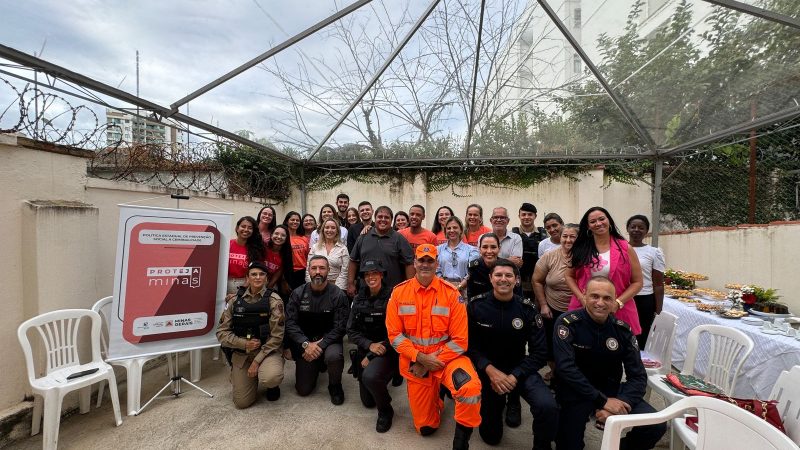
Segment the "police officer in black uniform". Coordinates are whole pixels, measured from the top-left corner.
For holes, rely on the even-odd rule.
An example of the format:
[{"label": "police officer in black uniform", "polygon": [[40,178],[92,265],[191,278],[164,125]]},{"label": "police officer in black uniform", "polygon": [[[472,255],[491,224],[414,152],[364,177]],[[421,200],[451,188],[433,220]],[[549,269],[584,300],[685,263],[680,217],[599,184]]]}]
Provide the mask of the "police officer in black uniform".
[{"label": "police officer in black uniform", "polygon": [[345,293],[327,280],[329,266],[327,258],[318,254],[309,260],[308,269],[311,281],[297,288],[292,292],[287,306],[286,329],[292,359],[296,360],[296,390],[300,396],[308,396],[316,386],[319,373],[327,370],[329,382],[328,388],[333,405],[341,405],[344,401],[344,393],[341,382],[344,365],[343,343],[349,312],[349,302]]},{"label": "police officer in black uniform", "polygon": [[469,329],[469,348],[467,352],[478,372],[482,386],[480,435],[486,444],[495,445],[500,442],[503,432],[502,412],[506,402],[506,395],[517,392],[527,401],[533,416],[533,450],[550,449],[557,429],[558,411],[555,399],[538,372],[546,363],[546,352],[543,320],[533,302],[514,294],[519,275],[518,269],[511,261],[500,258],[493,267],[490,280],[494,290],[471,298],[468,305]]},{"label": "police officer in black uniform", "polygon": [[224,310],[216,333],[231,366],[231,382],[233,386],[233,400],[236,408],[247,408],[255,402],[259,385],[266,388],[267,399],[271,401],[277,400],[280,395],[279,385],[283,379],[284,362],[281,352],[284,335],[284,307],[281,298],[274,292],[266,288],[268,268],[261,262],[256,261],[250,264],[248,270],[248,288],[240,288],[236,298]]},{"label": "police officer in black uniform", "polygon": [[377,260],[366,260],[361,263],[360,270],[364,279],[353,301],[348,324],[348,337],[357,347],[353,352],[354,375],[359,381],[360,398],[365,407],[370,408],[377,406],[378,414],[376,429],[379,433],[387,432],[391,427],[394,414],[387,385],[398,370],[398,355],[389,342],[386,325],[386,307],[392,290],[382,282],[385,272],[382,263]]},{"label": "police officer in black uniform", "polygon": [[[492,291],[492,285],[490,281],[490,273],[495,262],[500,249],[500,241],[498,237],[495,233],[490,232],[482,235],[479,239],[478,245],[481,257],[475,260],[471,261],[468,267],[467,288],[467,297],[472,298],[478,295]],[[521,403],[518,391],[513,391],[507,396],[506,418],[505,422],[509,427],[514,428],[518,427],[521,423]],[[518,280],[513,290],[515,294],[521,296],[523,295],[520,280]],[[492,256],[488,258],[487,252],[481,248],[485,246],[494,249],[489,252]]]},{"label": "police officer in black uniform", "polygon": [[[628,325],[611,314],[616,299],[614,286],[606,277],[596,276],[589,281],[586,288],[586,304],[584,309],[565,313],[557,320],[553,341],[557,379],[556,395],[561,408],[558,433],[556,441],[559,450],[583,449],[584,445],[583,434],[586,423],[592,415],[600,429],[609,415],[650,413],[655,411],[644,399],[647,381],[646,371],[642,363],[637,342]],[[642,450],[652,449],[666,431],[666,424],[659,424],[634,427],[620,443],[620,449]],[[621,383],[624,368],[626,383]]]}]

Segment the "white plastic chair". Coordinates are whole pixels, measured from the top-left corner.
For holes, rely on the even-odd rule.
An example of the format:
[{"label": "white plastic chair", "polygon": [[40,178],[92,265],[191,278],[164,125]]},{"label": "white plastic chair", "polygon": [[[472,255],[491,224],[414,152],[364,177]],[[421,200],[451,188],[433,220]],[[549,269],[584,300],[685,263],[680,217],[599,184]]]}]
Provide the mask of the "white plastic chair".
[{"label": "white plastic chair", "polygon": [[642,357],[657,361],[661,363],[661,367],[657,368],[646,368],[648,377],[647,392],[646,397],[648,397],[653,383],[660,383],[662,377],[670,373],[672,360],[672,350],[674,343],[676,330],[677,316],[666,311],[662,311],[655,319],[651,327],[645,348],[642,353]]},{"label": "white plastic chair", "polygon": [[792,367],[789,371],[783,371],[780,375],[770,394],[769,399],[778,401],[778,409],[783,420],[787,435],[797,444],[800,445],[800,365]]},{"label": "white plastic chair", "polygon": [[[695,371],[698,349],[702,333],[707,333],[711,341],[705,373],[703,380],[716,386],[726,395],[732,396],[738,374],[744,362],[753,350],[754,344],[753,340],[742,331],[724,326],[706,324],[698,326],[691,330],[687,338],[687,352],[684,366],[680,373],[698,376]],[[670,404],[684,397],[683,395],[673,392],[665,381],[661,380],[662,376],[658,374],[654,380],[649,376],[648,384],[655,392],[663,397],[666,403]]]},{"label": "white plastic chair", "polygon": [[[109,361],[110,364],[117,366],[124,367],[126,371],[127,395],[126,407],[128,416],[134,415],[140,410],[142,371],[144,366],[147,361],[160,357],[160,355],[140,357],[122,360]],[[108,321],[112,300],[110,296],[99,300],[92,306],[92,310],[96,312],[100,315],[102,320],[101,335],[101,350],[103,359],[107,358],[108,347],[109,319]],[[96,406],[99,407],[102,401],[104,386],[101,382],[99,389]],[[173,373],[171,358],[167,358],[169,374]]]},{"label": "white plastic chair", "polygon": [[645,414],[615,415],[606,419],[601,448],[605,450],[618,450],[623,429],[637,426],[654,424],[672,420],[673,427],[677,422],[684,422],[684,414],[695,409],[699,420],[696,436],[696,450],[732,450],[737,449],[760,450],[789,450],[798,448],[790,438],[761,418],[737,406],[715,398],[698,396],[684,398],[663,410],[653,413]]},{"label": "white plastic chair", "polygon": [[[100,350],[101,318],[95,311],[82,309],[68,309],[46,313],[23,322],[18,328],[18,338],[24,354],[29,382],[35,395],[31,435],[39,434],[44,409],[43,449],[57,449],[62,402],[65,395],[73,390],[80,390],[80,411],[85,414],[90,408],[91,385],[104,380],[108,382],[114,410],[115,422],[118,427],[122,423],[115,376],[112,367],[103,361]],[[81,321],[87,317],[91,324],[91,361],[84,364],[79,363],[79,333]],[[43,376],[37,376],[31,343],[28,334],[31,329],[35,329],[39,337],[45,353],[46,367]],[[88,370],[96,370],[94,373],[68,380],[69,375]]]}]

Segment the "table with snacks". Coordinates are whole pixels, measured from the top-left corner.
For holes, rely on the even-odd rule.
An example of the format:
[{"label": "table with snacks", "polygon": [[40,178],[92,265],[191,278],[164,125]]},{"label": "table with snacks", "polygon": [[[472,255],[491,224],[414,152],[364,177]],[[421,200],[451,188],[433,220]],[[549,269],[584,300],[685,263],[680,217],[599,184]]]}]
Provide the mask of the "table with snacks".
[{"label": "table with snacks", "polygon": [[[664,299],[663,310],[674,314],[678,317],[675,342],[672,353],[672,364],[680,370],[685,362],[688,334],[694,327],[705,324],[713,324],[727,326],[744,331],[755,343],[753,351],[743,365],[738,377],[733,396],[741,398],[752,398],[767,399],[780,373],[796,365],[800,365],[800,340],[797,331],[780,332],[777,328],[764,330],[764,324],[757,319],[770,321],[775,319],[754,313],[740,317],[724,317],[717,309],[725,310],[723,299],[702,293],[687,294],[680,299],[673,290]],[[701,345],[698,351],[698,363],[695,370],[700,374],[704,374],[705,366],[702,362],[707,359],[710,343],[708,339],[701,339]],[[800,323],[800,319],[786,318],[787,322]],[[737,316],[735,312],[728,316]],[[783,328],[791,328],[787,324]],[[677,295],[684,295],[678,291]]]}]

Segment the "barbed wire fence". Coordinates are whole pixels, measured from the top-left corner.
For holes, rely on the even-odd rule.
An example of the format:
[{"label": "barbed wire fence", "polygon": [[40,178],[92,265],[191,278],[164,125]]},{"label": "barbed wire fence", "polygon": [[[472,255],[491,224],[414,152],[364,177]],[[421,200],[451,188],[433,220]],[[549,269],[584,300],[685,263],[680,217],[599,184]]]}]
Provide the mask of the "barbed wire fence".
[{"label": "barbed wire fence", "polygon": [[[29,84],[19,87],[0,76],[0,98],[6,104],[0,104],[0,133],[18,134],[32,139],[92,151],[92,156],[88,163],[88,176],[110,180],[125,181],[177,190],[188,190],[249,197],[264,204],[279,202],[288,198],[291,174],[284,166],[253,149],[223,138],[193,142],[164,142],[130,143],[122,140],[122,126],[99,118],[92,109],[84,105],[73,105],[66,97]],[[109,136],[120,136],[118,140],[109,141]],[[139,116],[143,123],[146,118]]]}]

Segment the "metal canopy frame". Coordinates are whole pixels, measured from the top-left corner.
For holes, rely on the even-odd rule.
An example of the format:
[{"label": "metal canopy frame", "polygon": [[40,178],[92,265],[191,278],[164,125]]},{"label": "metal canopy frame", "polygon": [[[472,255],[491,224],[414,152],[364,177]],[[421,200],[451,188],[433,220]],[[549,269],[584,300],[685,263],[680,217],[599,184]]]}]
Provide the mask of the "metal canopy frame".
[{"label": "metal canopy frame", "polygon": [[[62,80],[121,101],[150,112],[155,120],[170,118],[232,141],[266,152],[270,155],[292,163],[338,170],[346,168],[363,169],[371,167],[377,169],[437,167],[478,167],[482,165],[536,165],[538,161],[611,160],[635,160],[647,158],[659,161],[741,132],[795,118],[800,116],[800,107],[793,107],[733,126],[671,148],[659,148],[626,102],[609,84],[597,67],[558,16],[547,0],[537,0],[537,2],[594,76],[641,141],[643,152],[635,153],[613,152],[595,155],[523,155],[507,157],[486,157],[469,155],[471,136],[475,126],[473,119],[476,99],[477,70],[473,73],[465,155],[460,157],[403,159],[337,160],[318,160],[313,159],[365,96],[421,27],[441,0],[434,0],[370,80],[308,157],[301,159],[286,154],[271,146],[261,144],[177,111],[180,107],[234,78],[238,75],[288,48],[370,3],[373,0],[356,0],[351,4],[169,105],[163,106],[13,48],[0,44],[0,57],[31,69],[43,72],[56,80]],[[800,20],[789,16],[734,0],[699,0],[712,4],[800,30]],[[104,102],[52,86],[48,86],[64,93],[117,109]],[[476,51],[476,62],[479,57],[483,29],[481,20]],[[481,19],[484,14],[485,0],[481,0]],[[25,77],[14,75],[21,80]]]}]

